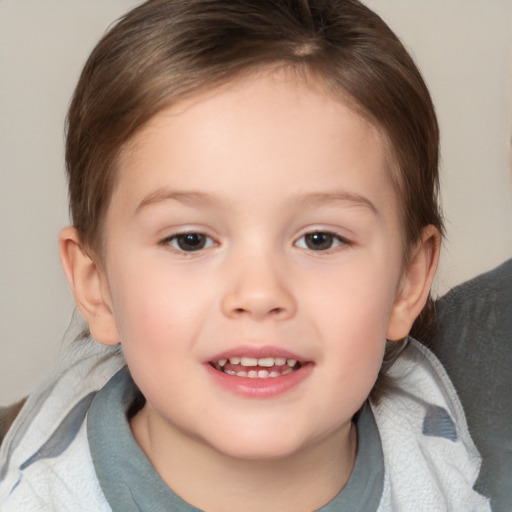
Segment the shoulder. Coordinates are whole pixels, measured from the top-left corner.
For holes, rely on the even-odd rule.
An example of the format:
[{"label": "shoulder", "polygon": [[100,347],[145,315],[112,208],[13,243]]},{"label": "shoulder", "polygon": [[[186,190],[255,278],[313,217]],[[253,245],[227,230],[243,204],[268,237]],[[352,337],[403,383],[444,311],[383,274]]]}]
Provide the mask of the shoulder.
[{"label": "shoulder", "polygon": [[87,434],[84,421],[77,433],[61,452],[57,451],[51,452],[51,446],[42,447],[39,451],[13,471],[9,472],[0,486],[0,509],[4,512],[67,512],[71,510],[75,512],[112,512],[103,494],[94,470],[89,451],[87,439]]},{"label": "shoulder", "polygon": [[[117,357],[106,358],[105,350],[98,346],[91,344],[87,346],[72,347],[42,384],[30,394],[7,433],[0,448],[0,509],[4,512],[14,511],[19,512],[85,510],[109,511],[95,474],[88,445],[86,419],[92,401],[97,392],[125,362]],[[10,410],[3,423],[6,427],[13,417]]]},{"label": "shoulder", "polygon": [[454,389],[441,364],[431,352],[413,339],[391,370],[392,376],[396,384],[393,390],[386,394],[379,404],[373,407],[382,443],[386,471],[381,510],[428,512],[432,510],[449,510],[453,512],[464,512],[471,510],[481,512],[490,510],[487,500],[473,489],[480,466],[480,458],[469,434],[461,405]]},{"label": "shoulder", "polygon": [[[433,338],[426,341],[445,366],[463,402],[475,393],[479,396],[484,395],[493,402],[492,398],[503,398],[512,407],[512,396],[509,392],[512,386],[512,373],[510,369],[512,362],[512,258],[494,269],[454,288],[436,302],[438,325],[437,331]],[[492,376],[491,382],[486,380]]]},{"label": "shoulder", "polygon": [[512,472],[512,431],[510,427],[510,418],[512,411],[512,373],[510,369],[512,365],[512,258],[496,268],[454,288],[435,303],[439,326],[435,337],[426,341],[444,365],[456,389],[464,408],[471,434],[483,458],[482,468],[476,485],[479,490],[490,497],[495,511],[509,510],[512,499],[512,489],[509,476]]},{"label": "shoulder", "polygon": [[[505,332],[509,334],[512,327],[512,258],[497,267],[453,288],[444,296],[436,302],[436,309],[440,325],[443,330],[443,336],[449,333],[458,338],[457,334],[462,326],[464,333],[469,334],[469,329],[474,330],[477,336],[484,332],[488,335],[490,333],[500,334]],[[458,315],[457,322],[454,323],[453,315]]]}]

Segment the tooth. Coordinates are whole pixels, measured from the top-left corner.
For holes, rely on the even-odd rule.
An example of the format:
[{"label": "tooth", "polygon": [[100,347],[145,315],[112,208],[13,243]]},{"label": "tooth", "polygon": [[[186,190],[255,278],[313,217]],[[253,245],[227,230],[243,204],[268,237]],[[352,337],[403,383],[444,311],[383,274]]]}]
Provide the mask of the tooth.
[{"label": "tooth", "polygon": [[268,358],[262,358],[258,359],[258,363],[257,361],[258,366],[269,367],[275,366],[274,365],[274,358],[270,357],[266,357]]},{"label": "tooth", "polygon": [[247,377],[247,372],[243,371],[240,371],[236,373],[237,376],[242,377]]},{"label": "tooth", "polygon": [[293,370],[290,368],[289,368],[285,370],[280,374],[283,375],[284,375],[292,373]]},{"label": "tooth", "polygon": [[276,367],[277,366],[282,366],[286,364],[286,358],[281,358],[279,357],[274,359]]},{"label": "tooth", "polygon": [[279,377],[281,374],[280,373],[276,371],[272,371],[271,373],[270,371],[269,377]]},{"label": "tooth", "polygon": [[225,369],[225,373],[231,375],[237,375],[235,374],[237,373],[232,370],[227,369],[226,371]]},{"label": "tooth", "polygon": [[[254,358],[244,357],[242,357],[240,361],[240,364],[243,366],[255,366],[258,364],[258,360]],[[231,362],[233,362],[232,359]]]},{"label": "tooth", "polygon": [[267,378],[269,374],[270,373],[266,370],[259,370],[257,373],[259,378]]},{"label": "tooth", "polygon": [[218,362],[219,366],[223,367],[226,364],[227,360],[228,359],[222,358],[224,359],[220,359]]},{"label": "tooth", "polygon": [[298,360],[291,359],[287,359],[287,363],[290,368],[292,368],[296,365],[297,361]]},{"label": "tooth", "polygon": [[240,358],[238,357],[233,357],[229,359],[231,364],[235,364],[235,365],[240,363]]},{"label": "tooth", "polygon": [[250,370],[252,371],[249,371],[247,376],[250,378],[257,378],[258,376],[258,372],[254,370]]}]

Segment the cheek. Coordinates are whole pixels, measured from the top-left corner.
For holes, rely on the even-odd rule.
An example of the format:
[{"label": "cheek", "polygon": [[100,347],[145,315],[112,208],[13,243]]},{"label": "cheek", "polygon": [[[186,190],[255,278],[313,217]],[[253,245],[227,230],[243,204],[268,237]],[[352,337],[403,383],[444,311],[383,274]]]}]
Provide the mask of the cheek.
[{"label": "cheek", "polygon": [[350,264],[344,265],[322,276],[319,272],[303,286],[309,291],[302,298],[307,303],[306,308],[312,311],[319,320],[319,325],[347,339],[360,340],[384,339],[396,295],[396,290],[398,279],[398,271],[381,263],[371,265],[366,263],[363,258],[357,258]]},{"label": "cheek", "polygon": [[111,286],[115,317],[121,337],[121,342],[126,351],[130,345],[142,346],[152,351],[165,350],[172,343],[178,343],[183,337],[183,326],[197,326],[197,318],[203,305],[197,298],[205,296],[195,282],[193,287],[188,279],[179,272],[170,272],[168,265],[153,261],[146,264],[140,258],[136,261],[127,261],[128,264],[114,272]]},{"label": "cheek", "polygon": [[385,265],[367,265],[362,257],[358,262],[331,274],[328,279],[312,280],[308,287],[310,291],[306,297],[305,309],[310,311],[316,334],[325,346],[324,354],[339,386],[345,386],[348,381],[354,388],[356,402],[364,399],[373,386],[382,363],[386,341],[386,334],[393,305],[398,272],[391,268],[386,270]]},{"label": "cheek", "polygon": [[198,325],[186,291],[181,291],[178,283],[169,283],[161,274],[157,277],[151,274],[133,274],[131,279],[118,288],[115,314],[124,355],[133,378],[148,399],[157,400],[159,388],[179,387],[184,380],[187,372],[188,356],[192,355],[196,337],[192,326]]}]

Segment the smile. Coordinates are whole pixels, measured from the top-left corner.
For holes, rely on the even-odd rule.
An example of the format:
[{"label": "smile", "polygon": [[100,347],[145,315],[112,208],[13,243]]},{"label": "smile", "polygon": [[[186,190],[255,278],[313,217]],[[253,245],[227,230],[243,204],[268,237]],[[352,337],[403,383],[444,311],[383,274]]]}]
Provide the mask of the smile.
[{"label": "smile", "polygon": [[301,358],[296,354],[274,347],[261,347],[257,349],[251,347],[247,349],[240,348],[235,352],[219,354],[208,361],[204,365],[213,381],[226,391],[245,398],[267,399],[277,397],[296,389],[311,375],[315,366],[314,362]]},{"label": "smile", "polygon": [[256,358],[243,356],[239,357],[222,358],[216,361],[209,363],[212,367],[221,372],[231,376],[246,377],[254,379],[263,379],[280,377],[291,373],[298,370],[302,367],[302,363],[297,360],[283,357],[264,357]]}]

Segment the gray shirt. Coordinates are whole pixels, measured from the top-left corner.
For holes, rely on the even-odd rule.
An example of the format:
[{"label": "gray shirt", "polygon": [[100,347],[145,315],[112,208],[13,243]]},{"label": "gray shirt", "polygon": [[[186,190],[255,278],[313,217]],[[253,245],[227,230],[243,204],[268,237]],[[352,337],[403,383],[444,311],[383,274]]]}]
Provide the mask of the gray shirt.
[{"label": "gray shirt", "polygon": [[[201,510],[186,502],[169,488],[159,476],[133,437],[128,420],[130,414],[145,402],[126,368],[116,374],[100,391],[94,400],[88,414],[87,424],[90,449],[96,473],[104,494],[113,512],[167,512],[171,511],[188,512]],[[374,512],[379,504],[382,492],[384,475],[384,464],[380,438],[372,411],[366,404],[357,415],[355,420],[358,436],[358,450],[354,467],[348,482],[337,496],[319,510],[321,512],[357,511]]]}]

